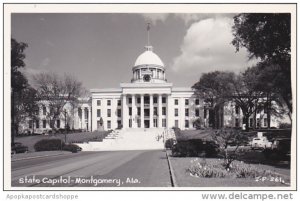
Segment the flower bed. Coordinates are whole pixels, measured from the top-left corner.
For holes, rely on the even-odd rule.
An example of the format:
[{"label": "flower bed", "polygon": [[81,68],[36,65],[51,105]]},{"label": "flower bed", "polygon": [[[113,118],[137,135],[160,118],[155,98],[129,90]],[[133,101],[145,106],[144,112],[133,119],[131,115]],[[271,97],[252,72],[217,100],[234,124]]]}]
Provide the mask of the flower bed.
[{"label": "flower bed", "polygon": [[266,170],[258,167],[258,165],[248,164],[245,163],[241,161],[236,161],[232,162],[231,167],[227,169],[224,168],[224,165],[223,160],[219,159],[220,160],[211,160],[207,163],[205,159],[200,159],[196,158],[196,159],[191,160],[191,164],[189,168],[187,170],[190,175],[195,177],[208,178],[250,178],[252,179],[260,177],[259,178],[273,179],[280,178],[282,182],[289,180],[286,176],[284,179],[282,175],[270,170]]}]

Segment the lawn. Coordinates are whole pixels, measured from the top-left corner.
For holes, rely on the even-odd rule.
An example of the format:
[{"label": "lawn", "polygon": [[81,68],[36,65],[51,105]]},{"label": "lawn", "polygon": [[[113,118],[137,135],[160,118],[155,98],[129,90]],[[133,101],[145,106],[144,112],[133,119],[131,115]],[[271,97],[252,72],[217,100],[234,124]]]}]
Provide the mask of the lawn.
[{"label": "lawn", "polygon": [[[173,157],[169,157],[174,173],[176,182],[179,187],[273,187],[277,186],[281,187],[285,187],[289,186],[290,178],[290,170],[283,168],[278,168],[273,166],[265,165],[255,164],[255,166],[262,169],[269,170],[273,171],[281,175],[280,177],[285,180],[285,185],[279,182],[271,181],[258,181],[254,178],[202,178],[189,175],[191,174],[187,170],[191,165],[193,160],[197,157],[187,157],[183,158]],[[218,160],[213,158],[205,160],[209,163]]]},{"label": "lawn", "polygon": [[[101,141],[107,136],[109,132],[107,131],[97,131],[93,132],[88,132],[74,133],[66,134],[66,142],[69,143],[80,143],[90,141]],[[65,134],[54,134],[52,135],[43,135],[29,136],[15,137],[15,142],[19,142],[26,146],[28,146],[29,152],[33,152],[34,150],[34,144],[40,140],[45,139],[57,139],[57,138],[62,140],[65,141]]]},{"label": "lawn", "polygon": [[[249,146],[242,146],[239,148],[245,151],[238,157],[246,167],[250,166],[256,170],[260,170],[260,173],[266,171],[271,171],[273,176],[279,174],[281,179],[285,181],[282,183],[277,181],[272,181],[271,175],[269,179],[262,181],[251,177],[245,178],[236,178],[236,175],[231,175],[224,178],[204,177],[198,177],[191,174],[191,172],[187,170],[192,166],[194,159],[203,160],[199,157],[169,157],[174,173],[176,182],[178,186],[183,187],[273,187],[277,186],[284,187],[289,186],[290,180],[290,159],[285,159],[281,161],[267,158],[261,150],[251,150]],[[208,141],[211,140],[211,135],[217,130],[210,129],[205,130],[176,130],[175,132],[177,141],[184,140],[199,139]],[[214,158],[206,158],[207,164],[213,164],[220,163],[222,159]],[[247,135],[251,136],[256,135],[256,132],[248,132]],[[234,147],[229,147],[229,150],[236,148]],[[169,155],[171,155],[170,151],[168,150]],[[250,172],[252,172],[252,168]]]}]

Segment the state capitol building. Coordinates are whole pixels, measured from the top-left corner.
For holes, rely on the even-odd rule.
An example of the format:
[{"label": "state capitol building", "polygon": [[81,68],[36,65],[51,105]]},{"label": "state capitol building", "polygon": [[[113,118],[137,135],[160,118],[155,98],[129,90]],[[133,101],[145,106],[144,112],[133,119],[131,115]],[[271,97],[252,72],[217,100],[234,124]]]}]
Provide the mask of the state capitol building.
[{"label": "state capitol building", "polygon": [[[148,44],[145,48],[143,53],[138,56],[132,68],[132,78],[130,82],[120,84],[119,88],[98,88],[90,90],[91,95],[88,99],[80,98],[78,107],[73,110],[66,103],[65,110],[70,118],[66,119],[63,113],[55,123],[55,129],[66,128],[66,125],[73,129],[79,129],[85,131],[108,130],[125,128],[170,128],[177,127],[181,129],[195,129],[195,121],[199,118],[201,128],[211,127],[214,120],[210,117],[211,110],[205,105],[204,101],[195,95],[194,90],[190,87],[173,87],[173,84],[167,81],[166,67],[158,55],[154,53],[153,47],[149,43],[149,34],[148,36]],[[218,116],[218,127],[242,127],[242,111],[232,103],[226,103]],[[48,109],[45,103],[40,109],[40,118],[33,124],[31,120],[23,125],[21,129],[29,132],[44,133],[52,129],[46,117],[46,113]],[[250,128],[255,117],[257,126],[262,128],[267,127],[267,115],[262,111],[258,114],[253,114],[249,121]],[[271,127],[278,127],[279,123],[278,118],[271,116]]]}]

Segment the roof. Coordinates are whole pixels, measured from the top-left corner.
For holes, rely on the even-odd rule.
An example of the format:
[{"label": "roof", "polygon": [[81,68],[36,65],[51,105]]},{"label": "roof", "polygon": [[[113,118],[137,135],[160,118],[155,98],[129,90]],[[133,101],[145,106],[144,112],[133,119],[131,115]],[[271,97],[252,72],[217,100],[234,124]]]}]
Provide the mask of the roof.
[{"label": "roof", "polygon": [[164,65],[162,61],[161,60],[158,55],[157,55],[152,51],[152,47],[146,47],[146,51],[145,51],[137,58],[135,63],[134,66],[147,65],[156,65],[164,67]]}]

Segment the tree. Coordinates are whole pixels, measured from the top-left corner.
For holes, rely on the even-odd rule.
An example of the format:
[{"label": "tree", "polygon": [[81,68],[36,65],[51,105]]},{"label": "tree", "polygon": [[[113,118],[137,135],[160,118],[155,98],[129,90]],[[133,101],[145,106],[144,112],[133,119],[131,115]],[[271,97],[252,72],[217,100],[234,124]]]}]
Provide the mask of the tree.
[{"label": "tree", "polygon": [[21,68],[25,67],[25,63],[24,62],[25,56],[24,51],[28,45],[27,44],[22,42],[18,42],[14,39],[11,39],[11,122],[12,120],[11,127],[11,142],[13,145],[14,141],[14,136],[18,134],[19,130],[19,125],[21,117],[18,115],[21,115],[23,110],[19,109],[22,108],[23,95],[24,95],[22,91],[28,87],[29,86],[28,82],[26,78],[19,70]]},{"label": "tree", "polygon": [[255,86],[257,82],[257,76],[255,71],[254,71],[250,68],[247,69],[247,70],[239,75],[235,76],[234,82],[233,87],[234,85],[234,91],[232,95],[232,101],[234,101],[237,106],[240,107],[243,113],[243,122],[246,126],[246,130],[250,129],[249,128],[249,119],[252,114],[255,113],[260,106],[262,97],[262,92],[256,90]]},{"label": "tree", "polygon": [[224,103],[230,99],[233,91],[233,85],[234,73],[230,72],[227,72],[215,71],[213,72],[205,73],[201,76],[199,81],[192,86],[193,89],[195,89],[195,94],[204,100],[204,101],[210,109],[213,112],[210,112],[210,116],[214,116],[212,118],[213,120],[212,125],[213,123],[213,128],[217,128],[222,127],[220,119],[220,113]]},{"label": "tree", "polygon": [[[212,135],[212,139],[219,145],[220,153],[223,157],[226,171],[231,169],[231,163],[238,158],[239,154],[239,147],[249,141],[248,140],[248,139],[241,131],[233,129],[220,129],[222,130],[215,131]],[[235,148],[230,150],[228,146],[235,146]]]},{"label": "tree", "polygon": [[232,43],[238,52],[241,47],[244,47],[248,50],[250,59],[255,57],[260,59],[263,66],[277,66],[277,70],[274,73],[278,79],[271,81],[277,89],[277,93],[281,96],[281,100],[285,103],[289,111],[289,116],[291,116],[292,110],[291,74],[291,15],[288,13],[250,13],[246,14],[239,14],[234,17],[234,24],[232,28],[234,37]]},{"label": "tree", "polygon": [[46,112],[46,118],[49,120],[51,128],[54,128],[55,120],[59,119],[62,114],[63,114],[65,106],[69,104],[74,108],[78,102],[78,98],[83,94],[84,90],[82,83],[75,78],[69,75],[60,76],[56,74],[52,73],[40,73],[33,77],[36,90],[38,91],[38,95],[39,99],[43,101],[47,109]]}]

